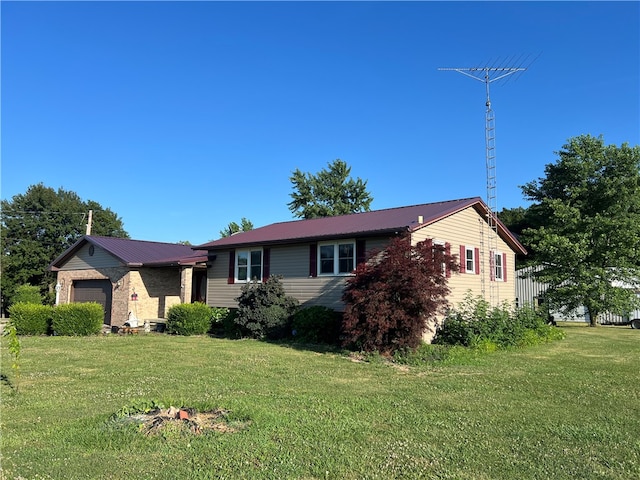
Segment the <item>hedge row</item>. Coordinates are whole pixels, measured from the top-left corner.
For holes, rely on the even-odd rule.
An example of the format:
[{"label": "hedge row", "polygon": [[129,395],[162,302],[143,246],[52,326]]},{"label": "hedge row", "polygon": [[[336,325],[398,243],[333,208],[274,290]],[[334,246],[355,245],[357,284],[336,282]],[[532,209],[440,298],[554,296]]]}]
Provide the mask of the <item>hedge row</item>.
[{"label": "hedge row", "polygon": [[102,305],[94,302],[62,304],[54,307],[21,302],[12,305],[9,309],[10,320],[15,327],[18,335],[46,335],[50,334],[66,336],[86,336],[100,333],[104,319],[104,311]]},{"label": "hedge row", "polygon": [[167,316],[166,328],[168,333],[188,336],[189,335],[202,335],[210,332],[218,322],[228,315],[229,311],[227,308],[222,308],[210,307],[203,303],[196,303],[190,304],[178,304],[170,307]]},{"label": "hedge row", "polygon": [[9,314],[10,320],[15,327],[17,335],[46,335],[51,333],[51,326],[53,315],[53,307],[46,305],[40,305],[35,303],[20,302],[12,304],[9,308]]}]

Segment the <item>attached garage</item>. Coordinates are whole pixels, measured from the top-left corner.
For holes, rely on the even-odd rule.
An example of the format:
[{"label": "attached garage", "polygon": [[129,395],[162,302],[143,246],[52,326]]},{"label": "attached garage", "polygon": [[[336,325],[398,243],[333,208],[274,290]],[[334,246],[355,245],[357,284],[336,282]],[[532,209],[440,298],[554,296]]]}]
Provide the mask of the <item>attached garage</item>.
[{"label": "attached garage", "polygon": [[108,280],[74,280],[72,290],[72,302],[96,302],[103,306],[105,314],[104,323],[111,326],[112,289],[112,283]]},{"label": "attached garage", "polygon": [[206,251],[195,251],[187,245],[134,240],[114,237],[89,236],[83,237],[52,262],[50,269],[57,273],[56,300],[58,304],[73,302],[96,302],[104,306],[105,314],[104,323],[113,326],[122,326],[133,314],[140,321],[165,318],[170,307],[176,304],[198,301],[206,301],[207,286],[206,263],[208,259]]}]

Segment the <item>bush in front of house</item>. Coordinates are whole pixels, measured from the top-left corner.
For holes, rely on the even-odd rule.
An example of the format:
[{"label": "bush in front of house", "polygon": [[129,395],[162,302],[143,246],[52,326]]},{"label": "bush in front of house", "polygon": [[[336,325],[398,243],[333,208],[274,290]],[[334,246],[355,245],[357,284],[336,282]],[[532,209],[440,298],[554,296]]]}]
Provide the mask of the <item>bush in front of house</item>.
[{"label": "bush in front of house", "polygon": [[447,304],[446,296],[449,292],[447,281],[448,272],[458,270],[457,262],[444,245],[438,245],[429,240],[412,245],[409,236],[402,236],[393,239],[382,252],[371,252],[368,259],[357,266],[354,276],[347,279],[342,298],[345,304],[342,329],[343,346],[370,352],[377,352],[387,355],[403,349],[415,349],[420,346],[425,331],[430,328],[435,317]]},{"label": "bush in front of house", "polygon": [[212,317],[212,309],[203,303],[193,303],[191,304],[177,304],[170,307],[167,316],[166,329],[167,333],[187,336],[194,335],[203,335],[207,333],[211,327]]},{"label": "bush in front of house", "polygon": [[213,330],[216,324],[222,322],[224,318],[228,316],[229,311],[227,308],[215,307],[210,307],[205,304],[200,302],[189,304],[178,304],[170,307],[167,316],[166,329],[167,333],[187,336],[194,335],[203,335],[208,333]]},{"label": "bush in front of house", "polygon": [[51,306],[32,303],[19,302],[11,305],[8,310],[10,319],[14,326],[18,335],[45,335],[50,333],[53,313],[53,309]]},{"label": "bush in front of house", "polygon": [[53,310],[53,314],[52,329],[55,335],[68,336],[87,336],[97,334],[101,332],[104,320],[104,311],[103,306],[95,302],[87,302],[83,303],[75,303],[63,304],[56,306]]},{"label": "bush in front of house", "polygon": [[22,303],[42,305],[43,303],[43,298],[40,292],[40,287],[26,284],[17,287],[14,293],[11,298],[11,303],[14,304]]},{"label": "bush in front of house", "polygon": [[322,306],[311,306],[299,310],[292,316],[292,333],[295,340],[307,343],[321,343],[334,344],[338,342],[342,317],[341,313],[337,312],[330,308]]},{"label": "bush in front of house", "polygon": [[530,345],[550,340],[563,338],[563,333],[557,328],[547,325],[545,312],[526,306],[521,308],[513,309],[506,303],[492,308],[486,300],[468,295],[458,308],[449,312],[442,323],[438,328],[433,343],[444,345],[455,345],[491,350],[498,348],[516,347]]},{"label": "bush in front of house", "polygon": [[291,296],[287,296],[279,276],[272,276],[262,283],[255,282],[247,283],[242,287],[240,296],[236,299],[238,303],[238,307],[234,321],[240,328],[243,335],[258,338],[280,339],[289,335],[291,331],[291,319],[298,307],[298,300]]},{"label": "bush in front of house", "polygon": [[225,307],[210,307],[211,311],[211,324],[209,332],[212,333],[216,331],[219,331],[224,328],[225,321],[230,315],[230,309]]}]

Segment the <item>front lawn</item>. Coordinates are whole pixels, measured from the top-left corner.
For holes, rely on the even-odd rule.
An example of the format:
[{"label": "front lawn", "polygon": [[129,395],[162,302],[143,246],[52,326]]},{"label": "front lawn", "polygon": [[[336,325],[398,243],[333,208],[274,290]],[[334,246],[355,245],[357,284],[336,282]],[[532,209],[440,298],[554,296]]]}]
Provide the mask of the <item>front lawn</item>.
[{"label": "front lawn", "polygon": [[[15,377],[4,339],[2,345],[1,479],[382,479],[405,478],[460,479],[640,479],[640,331],[617,327],[588,328],[567,325],[567,339],[521,350],[480,355],[423,367],[392,366],[383,362],[359,362],[337,353],[324,353],[249,340],[230,340],[162,335],[74,337],[23,337],[19,393],[15,393]],[[173,428],[151,435],[133,422],[122,422],[112,416],[126,407],[153,402],[205,411],[224,409],[233,428],[207,431],[200,434]]]}]

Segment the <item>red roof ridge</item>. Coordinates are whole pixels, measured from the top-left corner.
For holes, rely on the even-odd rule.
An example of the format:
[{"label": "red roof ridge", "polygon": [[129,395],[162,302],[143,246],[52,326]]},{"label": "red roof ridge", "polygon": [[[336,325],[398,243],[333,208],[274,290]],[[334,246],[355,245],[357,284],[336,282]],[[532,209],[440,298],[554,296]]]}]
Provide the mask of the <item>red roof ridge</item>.
[{"label": "red roof ridge", "polygon": [[433,222],[437,221],[462,209],[478,204],[484,205],[481,198],[477,196],[467,198],[395,207],[341,215],[293,220],[273,223],[231,236],[225,237],[194,247],[200,249],[212,249],[254,244],[268,244],[283,243],[287,241],[303,241],[314,238],[318,239],[331,237],[340,238],[406,230],[410,231]]}]

